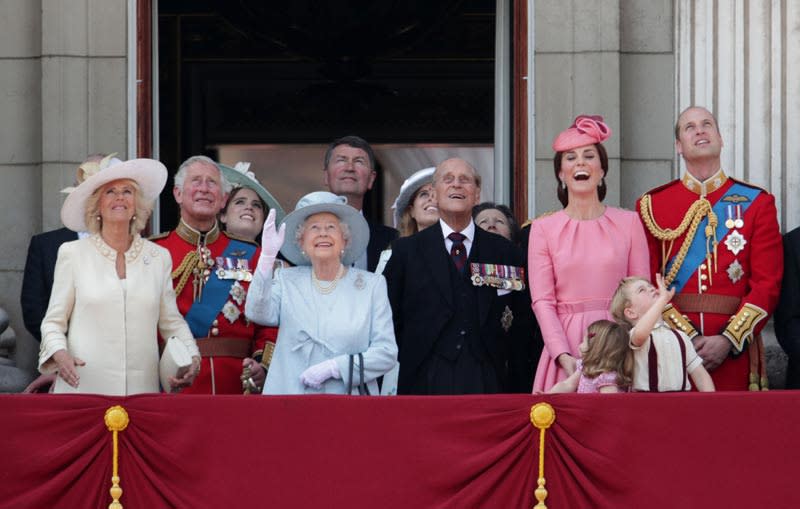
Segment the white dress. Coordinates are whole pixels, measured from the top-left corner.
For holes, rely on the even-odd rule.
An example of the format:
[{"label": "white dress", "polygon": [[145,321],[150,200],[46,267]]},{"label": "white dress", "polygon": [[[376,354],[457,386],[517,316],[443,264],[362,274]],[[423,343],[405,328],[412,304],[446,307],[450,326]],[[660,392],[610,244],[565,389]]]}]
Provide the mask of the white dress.
[{"label": "white dress", "polygon": [[[364,361],[364,377],[371,394],[379,394],[376,379],[390,370],[397,361],[397,350],[390,306],[384,277],[351,267],[330,294],[322,294],[312,285],[310,265],[277,270],[273,277],[257,270],[249,290],[245,310],[248,319],[263,325],[280,326],[274,354],[263,390],[263,394],[297,394],[316,393],[345,394],[347,389],[350,355],[362,353]],[[305,386],[299,378],[305,369],[328,359],[335,359],[342,378],[327,380],[319,390]],[[356,388],[359,381],[358,357],[356,356],[353,378],[353,394],[358,394]]]}]

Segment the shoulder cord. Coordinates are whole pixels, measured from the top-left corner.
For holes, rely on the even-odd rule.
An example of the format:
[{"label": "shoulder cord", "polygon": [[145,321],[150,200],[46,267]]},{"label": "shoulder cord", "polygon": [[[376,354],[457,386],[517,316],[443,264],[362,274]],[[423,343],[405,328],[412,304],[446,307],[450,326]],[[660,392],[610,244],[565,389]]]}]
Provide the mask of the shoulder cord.
[{"label": "shoulder cord", "polygon": [[197,251],[194,250],[187,253],[181,263],[172,273],[172,279],[181,276],[175,288],[176,295],[179,295],[186,284],[190,275],[193,273],[193,270],[197,265],[199,257]]},{"label": "shoulder cord", "polygon": [[[667,262],[667,256],[672,250],[674,240],[686,232],[686,236],[677,254],[668,274],[665,275],[665,283],[668,287],[673,281],[683,262],[696,233],[699,224],[706,215],[709,220],[704,232],[706,239],[706,258],[710,265],[713,251],[714,272],[717,270],[717,246],[716,229],[718,220],[709,201],[704,197],[700,197],[689,209],[676,229],[663,229],[656,224],[652,210],[652,201],[649,194],[645,194],[641,199],[641,216],[646,227],[653,236],[662,243],[662,261],[661,272],[664,273]],[[712,285],[711,276],[712,270],[709,270],[709,285]],[[666,241],[670,241],[667,249]]]}]

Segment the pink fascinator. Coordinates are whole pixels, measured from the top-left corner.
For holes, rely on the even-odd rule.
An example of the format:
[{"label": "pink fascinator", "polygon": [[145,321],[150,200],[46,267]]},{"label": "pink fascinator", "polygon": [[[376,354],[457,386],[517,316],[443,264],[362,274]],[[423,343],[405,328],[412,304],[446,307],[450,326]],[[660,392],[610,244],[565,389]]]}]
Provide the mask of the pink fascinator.
[{"label": "pink fascinator", "polygon": [[603,142],[611,136],[612,132],[610,128],[604,123],[602,115],[579,115],[571,126],[559,134],[553,142],[552,147],[555,152],[564,152],[579,147]]}]

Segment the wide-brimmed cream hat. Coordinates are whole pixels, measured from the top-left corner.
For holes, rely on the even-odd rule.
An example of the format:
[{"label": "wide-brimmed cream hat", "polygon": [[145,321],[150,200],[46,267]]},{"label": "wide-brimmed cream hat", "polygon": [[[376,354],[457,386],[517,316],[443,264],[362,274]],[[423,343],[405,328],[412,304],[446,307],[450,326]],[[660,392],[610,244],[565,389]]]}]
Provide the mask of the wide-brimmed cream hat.
[{"label": "wide-brimmed cream hat", "polygon": [[276,224],[279,224],[283,217],[286,215],[284,210],[276,198],[262,185],[258,181],[252,171],[249,171],[250,162],[237,162],[233,168],[220,163],[218,165],[226,179],[235,187],[244,187],[252,189],[267,205],[271,209],[276,210]]},{"label": "wide-brimmed cream hat", "polygon": [[120,179],[129,179],[135,181],[141,189],[142,193],[141,199],[148,203],[155,200],[163,189],[167,180],[167,169],[161,162],[150,159],[135,159],[123,161],[109,155],[97,164],[84,163],[78,171],[83,173],[78,177],[79,185],[63,190],[69,193],[61,209],[61,218],[64,225],[71,230],[78,232],[88,230],[85,220],[86,202],[93,192],[105,184]]},{"label": "wide-brimmed cream hat", "polygon": [[399,224],[403,213],[409,204],[411,199],[415,192],[425,185],[431,183],[435,169],[435,167],[429,167],[417,171],[407,178],[401,186],[399,194],[392,206],[393,214],[394,227],[397,228]]},{"label": "wide-brimmed cream hat", "polygon": [[350,238],[342,256],[342,263],[346,266],[350,265],[363,255],[369,242],[369,227],[361,212],[347,204],[347,198],[325,191],[316,191],[303,196],[298,202],[294,211],[288,214],[283,221],[286,226],[286,232],[287,238],[282,247],[281,252],[285,258],[295,265],[310,265],[310,260],[303,255],[301,248],[295,240],[295,233],[298,227],[310,216],[318,213],[327,212],[334,214],[350,228]]}]

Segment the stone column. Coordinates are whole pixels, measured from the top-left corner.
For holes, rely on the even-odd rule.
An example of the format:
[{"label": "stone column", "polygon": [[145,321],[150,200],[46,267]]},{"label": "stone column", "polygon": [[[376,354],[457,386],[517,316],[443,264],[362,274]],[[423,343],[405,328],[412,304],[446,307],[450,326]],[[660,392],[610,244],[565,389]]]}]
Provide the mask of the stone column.
[{"label": "stone column", "polygon": [[609,154],[610,168],[607,180],[608,187],[607,204],[616,205],[620,202],[620,10],[620,0],[575,1],[553,0],[538,0],[530,4],[535,10],[535,53],[534,57],[535,75],[535,111],[536,165],[535,198],[536,214],[562,208],[556,197],[556,181],[553,174],[551,142],[559,132],[569,126],[576,115],[582,113],[601,114],[614,131],[614,135],[605,145]]},{"label": "stone column", "polygon": [[717,116],[725,145],[723,152],[723,165],[727,173],[770,190],[776,197],[782,229],[786,231],[800,225],[800,147],[795,138],[800,124],[800,3],[790,0],[752,1],[732,0],[676,0],[675,13],[677,24],[677,101],[675,114],[691,105],[702,105],[712,110]]}]

